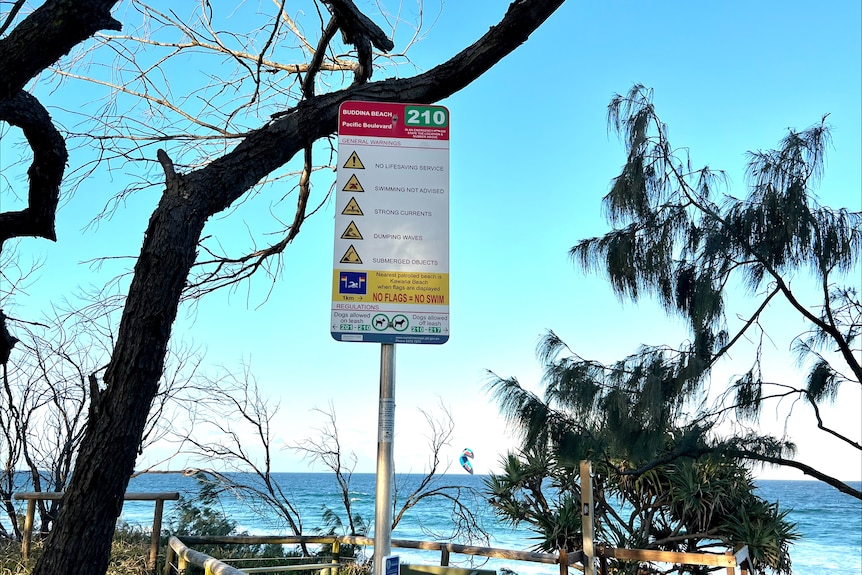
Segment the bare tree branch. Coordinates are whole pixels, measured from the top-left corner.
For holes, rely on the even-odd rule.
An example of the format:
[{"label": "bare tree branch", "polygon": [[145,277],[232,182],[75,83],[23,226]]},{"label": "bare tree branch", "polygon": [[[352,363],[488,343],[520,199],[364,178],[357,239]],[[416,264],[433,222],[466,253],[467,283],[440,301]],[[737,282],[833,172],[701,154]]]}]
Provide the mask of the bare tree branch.
[{"label": "bare tree branch", "polygon": [[7,99],[23,89],[26,84],[38,74],[55,63],[58,59],[67,54],[78,44],[102,29],[120,30],[122,25],[109,14],[117,0],[48,0],[23,20],[4,38],[0,40],[0,101]]},{"label": "bare tree branch", "polygon": [[68,156],[64,140],[53,124],[47,111],[36,98],[24,91],[19,91],[12,97],[0,100],[0,120],[21,128],[33,152],[33,160],[28,173],[30,181],[28,200],[28,207],[20,211],[0,213],[0,251],[6,240],[17,237],[30,236],[42,237],[54,241],[56,237],[54,224],[56,211],[59,200],[59,190]]}]

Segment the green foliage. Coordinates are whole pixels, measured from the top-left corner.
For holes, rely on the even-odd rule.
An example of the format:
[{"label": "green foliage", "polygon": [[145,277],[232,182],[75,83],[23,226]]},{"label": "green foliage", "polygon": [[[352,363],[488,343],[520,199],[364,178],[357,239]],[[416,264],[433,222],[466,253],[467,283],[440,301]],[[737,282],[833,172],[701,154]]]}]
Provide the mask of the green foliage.
[{"label": "green foliage", "polygon": [[235,534],[236,523],[228,518],[224,511],[216,508],[220,503],[218,495],[218,490],[215,484],[206,480],[206,474],[199,472],[197,476],[199,488],[198,494],[194,499],[181,495],[174,508],[174,512],[169,519],[165,535],[184,536],[225,536]]},{"label": "green foliage", "polygon": [[[716,431],[731,413],[742,423],[758,420],[767,401],[796,396],[814,408],[818,428],[850,449],[862,451],[859,443],[829,427],[819,416],[819,405],[835,399],[842,383],[862,381],[859,340],[862,329],[862,306],[855,287],[838,285],[844,274],[858,270],[862,245],[862,213],[820,206],[815,193],[823,172],[830,135],[825,119],[804,131],[790,131],[777,149],[749,153],[747,171],[750,190],[745,198],[718,195],[716,188],[726,180],[721,172],[693,168],[687,154],[673,147],[652,103],[652,91],[636,85],[626,96],[616,95],[608,107],[608,122],[626,144],[627,160],[602,203],[612,229],[604,235],[579,241],[569,253],[586,271],[602,272],[618,297],[637,301],[646,296],[655,297],[669,314],[683,319],[690,333],[687,341],[679,345],[641,345],[635,352],[616,362],[602,363],[580,357],[550,330],[539,344],[538,355],[544,366],[544,397],[523,390],[516,379],[493,376],[489,385],[505,416],[518,425],[527,453],[551,445],[560,461],[612,458],[649,464],[712,452],[757,463],[792,466],[859,499],[860,490],[795,460],[795,446],[785,438],[722,434]],[[806,331],[794,338],[793,349],[805,375],[798,382],[771,382],[765,378],[760,343],[770,336],[761,322],[764,310],[779,303],[806,323]],[[705,404],[713,368],[743,342],[754,342],[752,363],[740,367],[718,404]],[[738,281],[748,288],[748,299],[732,331],[728,325],[727,290]],[[814,302],[805,306],[789,284],[811,276]]]},{"label": "green foliage", "polygon": [[[595,538],[616,547],[684,552],[720,552],[747,544],[755,566],[755,572],[792,573],[788,544],[798,537],[795,525],[787,521],[786,512],[758,497],[750,472],[736,461],[708,456],[698,459],[680,459],[633,475],[634,466],[624,461],[607,461],[594,467]],[[491,503],[499,517],[516,525],[524,524],[537,534],[535,549],[551,553],[561,548],[571,551],[582,548],[581,498],[578,468],[544,455],[511,453],[502,461],[504,472],[491,475],[486,481],[486,489]],[[617,562],[612,565],[616,573],[637,573],[638,565]],[[694,575],[708,572],[705,567],[689,566],[680,571]]]},{"label": "green foliage", "polygon": [[[722,172],[692,166],[686,150],[673,147],[652,103],[652,92],[638,85],[625,96],[615,95],[608,108],[608,123],[626,145],[626,163],[602,203],[611,228],[605,235],[578,241],[569,254],[585,271],[603,273],[618,297],[636,302],[645,297],[655,298],[669,315],[682,319],[690,334],[681,345],[645,344],[619,361],[604,363],[581,357],[551,330],[539,343],[538,356],[544,368],[542,397],[521,387],[516,378],[492,376],[488,384],[505,417],[521,431],[521,454],[506,458],[502,475],[489,479],[488,490],[498,514],[515,523],[526,522],[538,533],[541,547],[562,544],[576,550],[579,536],[569,510],[577,492],[571,479],[579,460],[588,459],[596,464],[598,532],[614,545],[684,551],[748,544],[758,572],[790,573],[788,543],[797,537],[783,510],[756,497],[748,465],[768,464],[794,467],[854,497],[862,498],[860,490],[794,459],[796,446],[788,439],[755,434],[741,426],[723,426],[733,414],[742,424],[757,420],[768,401],[799,398],[813,409],[818,430],[847,448],[862,451],[860,444],[829,426],[818,407],[836,398],[841,384],[862,382],[859,337],[862,327],[862,306],[855,286],[839,284],[848,275],[858,282],[862,237],[862,213],[822,206],[815,193],[823,174],[831,132],[825,118],[807,130],[789,132],[776,149],[749,153],[747,167],[748,193],[741,199],[717,192],[727,181]],[[799,381],[768,381],[760,347],[769,336],[763,313],[775,305],[807,326],[791,343],[801,370]],[[714,404],[706,402],[714,366],[751,341],[752,362],[743,365]],[[731,313],[729,289],[740,284],[747,290],[744,307]],[[794,288],[810,278],[808,291]],[[631,510],[628,519],[618,509]]]},{"label": "green foliage", "polygon": [[106,575],[139,575],[147,573],[151,539],[150,533],[140,527],[121,523],[116,527],[111,553],[111,557]]},{"label": "green foliage", "polygon": [[36,561],[31,557],[29,562],[25,562],[21,554],[21,547],[19,542],[4,538],[0,538],[0,575],[11,575],[29,572]]},{"label": "green foliage", "polygon": [[487,495],[498,516],[516,526],[525,524],[537,534],[535,549],[546,552],[555,552],[560,549],[573,550],[582,548],[582,528],[580,510],[580,490],[575,475],[566,472],[567,468],[548,457],[546,453],[536,451],[517,455],[510,453],[502,461],[503,473],[490,475],[485,481]]},{"label": "green foliage", "polygon": [[[351,524],[354,528],[354,533],[343,523],[341,517],[333,510],[324,505],[322,508],[323,512],[322,518],[324,522],[324,526],[315,528],[314,532],[321,535],[350,535],[367,536],[369,527],[365,520],[358,514],[354,514]],[[339,552],[340,556],[346,558],[361,558],[362,546],[350,544],[340,545]],[[332,544],[322,544],[319,549],[319,554],[325,556],[331,556],[333,552]]]},{"label": "green foliage", "polygon": [[[150,534],[142,528],[121,523],[116,528],[112,546],[110,561],[105,575],[140,575],[148,573],[148,561],[150,549]],[[0,575],[15,575],[31,573],[38,557],[42,554],[42,542],[37,541],[32,548],[27,562],[23,558],[21,552],[21,543],[4,539],[0,539]]]},{"label": "green foliage", "polygon": [[[173,535],[181,538],[185,536],[241,536],[248,535],[246,531],[236,532],[236,522],[231,520],[220,507],[219,490],[218,484],[210,479],[205,472],[197,472],[196,477],[199,487],[199,492],[195,498],[180,496],[163,532],[165,538]],[[195,549],[216,558],[278,558],[297,555],[297,552],[287,552],[282,545],[233,544],[229,545],[203,544],[195,545]]]}]

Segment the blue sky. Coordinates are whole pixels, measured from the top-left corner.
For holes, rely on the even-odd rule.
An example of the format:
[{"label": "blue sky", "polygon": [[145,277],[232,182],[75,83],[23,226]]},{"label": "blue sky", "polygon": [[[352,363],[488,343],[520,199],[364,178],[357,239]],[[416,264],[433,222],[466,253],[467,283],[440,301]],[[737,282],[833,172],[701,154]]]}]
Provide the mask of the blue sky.
[{"label": "blue sky", "polygon": [[[422,472],[428,457],[426,433],[419,409],[432,410],[441,402],[451,410],[456,426],[452,447],[444,455],[455,470],[461,449],[472,447],[478,474],[496,470],[500,455],[515,444],[485,389],[489,371],[518,378],[524,386],[538,390],[540,369],[534,355],[538,337],[548,329],[555,330],[582,356],[610,362],[634,351],[640,343],[678,343],[685,338],[684,327],[646,300],[637,305],[617,301],[602,277],[585,275],[568,260],[567,252],[578,240],[608,231],[599,203],[624,161],[623,145],[606,130],[606,108],[611,96],[639,83],[655,89],[655,106],[669,129],[672,144],[690,151],[693,163],[727,171],[732,195],[744,195],[745,151],[775,147],[788,128],[806,128],[827,114],[835,131],[820,194],[824,204],[862,210],[860,171],[862,120],[862,45],[860,3],[847,0],[817,6],[808,2],[566,2],[530,40],[483,77],[443,103],[451,111],[450,248],[451,339],[444,345],[399,345],[396,354],[395,471]],[[246,361],[267,395],[282,406],[275,424],[279,441],[293,444],[323,424],[313,409],[335,406],[343,446],[359,455],[358,471],[373,471],[376,457],[379,344],[337,343],[328,335],[334,210],[331,202],[303,225],[302,233],[285,254],[285,269],[274,284],[260,276],[248,289],[214,294],[195,307],[182,308],[174,337],[207,348],[207,363],[238,369]],[[96,227],[84,227],[123,184],[123,174],[97,172],[58,213],[58,244],[33,239],[20,242],[22,253],[45,262],[36,285],[16,300],[15,316],[33,317],[45,311],[49,297],[72,293],[77,286],[100,285],[131,264],[117,260],[96,271],[84,261],[99,255],[136,255],[157,194],[149,191],[130,198],[114,217]],[[509,2],[446,2],[432,30],[409,51],[414,64],[422,71],[460,51],[500,19]],[[798,410],[788,432],[800,445],[800,459],[847,479],[862,479],[859,452],[831,451],[810,428],[811,415]],[[268,207],[285,192],[277,184],[208,228],[227,240],[244,238],[246,227],[270,226]],[[798,333],[799,326],[778,308],[770,318],[779,323],[769,353],[775,378],[796,378],[784,335]],[[843,391],[835,415],[858,442],[860,391]],[[286,451],[277,453],[278,471],[307,471],[307,464]],[[712,382],[715,389],[747,364],[724,365]],[[335,175],[322,173],[313,181],[314,194],[325,193]],[[284,220],[292,217],[291,200],[274,208]],[[371,17],[382,23],[371,2],[357,2]],[[798,473],[766,471],[762,476],[801,477]],[[783,422],[780,411],[765,411],[766,420]],[[374,72],[376,80],[396,73],[388,68]],[[426,3],[426,22],[439,5]],[[408,20],[416,8],[408,1],[403,12]],[[36,90],[50,105],[59,98]],[[397,73],[409,76],[414,69],[406,65]]]}]

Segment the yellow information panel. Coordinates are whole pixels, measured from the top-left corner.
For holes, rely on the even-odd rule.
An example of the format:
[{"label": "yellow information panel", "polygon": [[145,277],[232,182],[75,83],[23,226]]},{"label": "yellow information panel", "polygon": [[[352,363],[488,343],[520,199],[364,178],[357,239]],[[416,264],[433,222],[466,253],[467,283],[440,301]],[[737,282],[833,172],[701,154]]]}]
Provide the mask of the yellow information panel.
[{"label": "yellow information panel", "polygon": [[[336,270],[333,276],[333,301],[354,302],[415,304],[449,306],[449,275],[440,273],[385,271],[358,271],[343,272]],[[344,293],[348,290],[353,290],[352,293]]]}]

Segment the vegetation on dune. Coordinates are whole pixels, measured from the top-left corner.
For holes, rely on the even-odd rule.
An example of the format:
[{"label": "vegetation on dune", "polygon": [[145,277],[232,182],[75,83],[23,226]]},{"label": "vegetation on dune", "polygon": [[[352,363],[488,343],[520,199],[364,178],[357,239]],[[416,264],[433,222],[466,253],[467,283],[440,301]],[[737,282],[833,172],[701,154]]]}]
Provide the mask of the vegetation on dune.
[{"label": "vegetation on dune", "polygon": [[[505,417],[521,431],[522,447],[503,462],[504,472],[491,478],[488,488],[498,514],[509,521],[527,523],[539,536],[538,548],[580,549],[578,460],[594,461],[597,490],[597,535],[615,547],[687,551],[749,545],[755,572],[791,573],[788,546],[798,535],[785,512],[755,496],[751,468],[767,464],[797,469],[851,497],[862,498],[856,487],[797,459],[792,439],[753,432],[747,424],[758,421],[767,406],[789,401],[806,408],[824,442],[857,456],[862,447],[842,429],[844,422],[824,419],[822,407],[834,401],[842,385],[859,385],[862,370],[858,357],[862,307],[856,286],[841,283],[857,272],[862,245],[862,213],[822,206],[815,193],[823,173],[830,129],[825,120],[803,131],[790,131],[777,149],[751,152],[748,158],[749,191],[743,199],[717,195],[724,174],[706,168],[694,169],[685,149],[673,148],[652,103],[652,91],[636,84],[628,94],[615,96],[609,106],[608,121],[626,145],[627,161],[602,203],[613,229],[603,236],[581,240],[569,253],[585,271],[605,273],[611,288],[622,300],[658,299],[668,316],[683,320],[690,338],[679,345],[645,343],[628,356],[610,364],[582,357],[551,330],[542,338],[537,352],[544,369],[542,398],[521,386],[516,378],[492,376],[488,384]],[[770,380],[770,364],[763,357],[764,344],[785,327],[771,327],[766,310],[776,307],[805,326],[790,344],[800,366],[796,377],[779,374]],[[731,363],[736,374],[716,397],[709,396],[717,366]],[[733,288],[739,284],[745,289],[742,303]],[[636,568],[619,564],[620,573]]]},{"label": "vegetation on dune", "polygon": [[[150,543],[150,533],[140,527],[121,524],[117,527],[112,544],[110,559],[106,575],[149,575],[148,562]],[[20,542],[0,539],[0,575],[25,575],[31,573],[43,551],[43,545],[37,542],[31,549],[28,559],[25,561],[22,555]],[[164,561],[162,556],[159,561]]]}]

